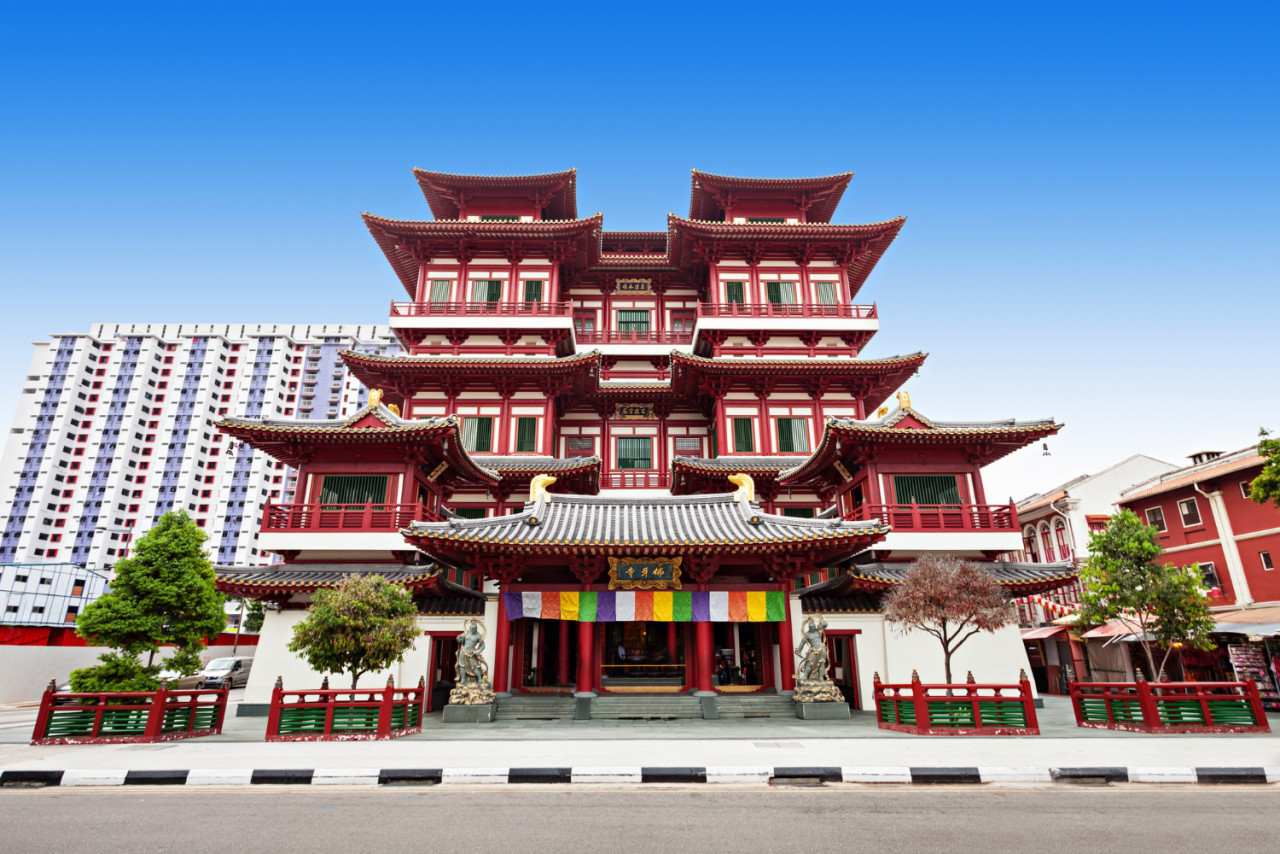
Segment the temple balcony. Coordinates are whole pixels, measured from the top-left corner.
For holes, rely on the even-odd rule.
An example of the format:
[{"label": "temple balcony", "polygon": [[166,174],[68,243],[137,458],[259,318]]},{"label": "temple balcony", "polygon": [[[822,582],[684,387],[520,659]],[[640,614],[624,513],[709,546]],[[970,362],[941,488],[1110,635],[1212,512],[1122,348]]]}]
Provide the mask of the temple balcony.
[{"label": "temple balcony", "polygon": [[668,489],[671,484],[671,472],[667,470],[617,470],[600,473],[600,489]]},{"label": "temple balcony", "polygon": [[857,508],[847,517],[852,521],[880,520],[894,529],[876,548],[897,553],[910,553],[928,551],[948,551],[960,556],[973,557],[1021,548],[1021,537],[1016,507],[1010,503],[1002,505],[972,504],[937,505],[902,504],[866,504]]},{"label": "temple balcony", "polygon": [[599,349],[603,356],[626,357],[648,357],[667,354],[674,347],[691,353],[694,336],[693,330],[574,330],[577,353],[589,349]]},{"label": "temple balcony", "polygon": [[392,328],[477,329],[497,328],[510,329],[525,329],[572,328],[572,308],[570,302],[551,301],[508,302],[468,301],[464,302],[391,302],[389,320]]},{"label": "temple balcony", "polygon": [[365,553],[403,550],[405,546],[399,531],[414,521],[441,521],[440,515],[420,503],[348,504],[273,504],[265,505],[258,541],[259,549],[275,552]]},{"label": "temple balcony", "polygon": [[701,302],[698,307],[698,318],[822,318],[864,320],[878,320],[878,310],[876,305],[776,303],[753,304],[749,303],[711,303]]}]

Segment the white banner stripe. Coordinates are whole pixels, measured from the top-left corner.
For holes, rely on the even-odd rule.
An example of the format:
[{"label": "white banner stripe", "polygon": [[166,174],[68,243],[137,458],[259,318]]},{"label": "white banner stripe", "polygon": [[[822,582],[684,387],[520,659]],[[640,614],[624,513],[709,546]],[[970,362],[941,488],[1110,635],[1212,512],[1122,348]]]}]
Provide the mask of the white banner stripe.
[{"label": "white banner stripe", "polygon": [[540,592],[522,592],[521,596],[522,602],[522,616],[526,618],[537,618],[541,616],[542,602],[542,596]]},{"label": "white banner stripe", "polygon": [[616,608],[616,620],[622,622],[635,620],[635,591],[618,591],[615,598]]},{"label": "white banner stripe", "polygon": [[727,622],[729,619],[729,595],[727,591],[711,591],[709,597],[710,619],[713,622]]}]

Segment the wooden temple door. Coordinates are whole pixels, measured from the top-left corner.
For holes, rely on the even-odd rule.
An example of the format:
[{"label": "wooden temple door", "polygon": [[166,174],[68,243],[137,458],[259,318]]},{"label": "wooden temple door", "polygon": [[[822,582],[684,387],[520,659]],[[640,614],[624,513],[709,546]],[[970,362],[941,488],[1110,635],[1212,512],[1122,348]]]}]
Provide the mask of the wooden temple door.
[{"label": "wooden temple door", "polygon": [[430,712],[442,708],[447,702],[449,693],[455,685],[456,642],[457,632],[427,632],[428,654],[426,677],[426,692],[425,711]]}]

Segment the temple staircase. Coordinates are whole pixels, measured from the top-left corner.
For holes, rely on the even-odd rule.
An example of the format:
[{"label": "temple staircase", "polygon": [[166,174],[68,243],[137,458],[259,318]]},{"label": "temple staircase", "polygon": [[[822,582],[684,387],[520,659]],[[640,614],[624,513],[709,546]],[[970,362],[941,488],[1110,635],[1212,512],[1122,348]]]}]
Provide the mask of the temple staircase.
[{"label": "temple staircase", "polygon": [[528,694],[521,693],[497,698],[494,716],[496,720],[573,720],[575,715],[575,699],[571,696]]},{"label": "temple staircase", "polygon": [[778,717],[795,719],[797,714],[794,701],[789,697],[771,693],[722,694],[717,699],[719,718],[751,718]]},{"label": "temple staircase", "polygon": [[671,694],[641,695],[626,694],[600,696],[591,700],[590,719],[641,720],[700,719],[704,716],[700,698],[685,695]]}]

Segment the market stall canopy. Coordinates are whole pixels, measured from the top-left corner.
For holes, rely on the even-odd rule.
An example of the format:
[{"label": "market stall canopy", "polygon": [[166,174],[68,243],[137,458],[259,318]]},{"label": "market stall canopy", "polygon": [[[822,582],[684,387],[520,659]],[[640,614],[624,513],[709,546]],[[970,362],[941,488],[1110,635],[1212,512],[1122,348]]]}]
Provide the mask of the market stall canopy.
[{"label": "market stall canopy", "polygon": [[1049,626],[1022,630],[1022,636],[1023,640],[1031,640],[1046,639],[1068,631],[1065,626]]}]

